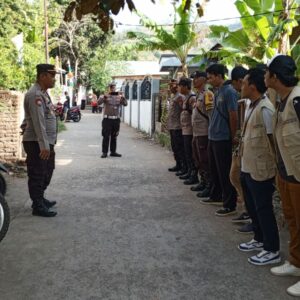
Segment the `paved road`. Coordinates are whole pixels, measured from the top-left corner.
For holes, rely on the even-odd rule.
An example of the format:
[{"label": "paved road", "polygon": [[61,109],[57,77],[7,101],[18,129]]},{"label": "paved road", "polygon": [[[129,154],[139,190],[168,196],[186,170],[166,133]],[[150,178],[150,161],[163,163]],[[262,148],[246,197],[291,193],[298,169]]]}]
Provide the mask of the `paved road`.
[{"label": "paved road", "polygon": [[[60,134],[57,148],[57,166],[53,180],[48,192],[48,198],[58,200],[57,217],[50,219],[31,216],[30,205],[25,179],[9,178],[10,190],[8,197],[12,208],[13,219],[8,235],[0,245],[0,300],[65,300],[128,299],[132,300],[221,299],[251,299],[260,300],[293,299],[285,294],[285,288],[297,281],[292,278],[278,278],[271,275],[268,267],[255,267],[247,263],[248,254],[238,252],[237,244],[250,238],[234,232],[234,226],[230,222],[230,218],[219,218],[214,216],[215,207],[201,205],[195,195],[166,169],[173,164],[172,154],[144,137],[133,129],[122,124],[119,140],[118,151],[123,154],[122,158],[100,159],[100,139],[101,121],[100,116],[86,112],[80,124],[67,123],[68,130]],[[287,247],[285,242],[283,246],[285,253]]]}]

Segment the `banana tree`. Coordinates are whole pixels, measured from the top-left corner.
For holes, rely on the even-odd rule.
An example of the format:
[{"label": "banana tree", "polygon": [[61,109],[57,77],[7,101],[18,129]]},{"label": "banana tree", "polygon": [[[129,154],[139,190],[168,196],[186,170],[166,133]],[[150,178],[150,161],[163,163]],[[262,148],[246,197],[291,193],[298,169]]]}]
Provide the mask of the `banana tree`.
[{"label": "banana tree", "polygon": [[277,53],[291,54],[298,41],[292,46],[289,45],[289,36],[294,28],[298,25],[296,10],[299,4],[300,0],[266,0],[262,1],[256,0],[237,0],[235,4],[241,16],[241,20],[242,28],[237,30],[232,31],[224,26],[210,26],[211,32],[211,37],[217,38],[223,46],[222,51],[211,51],[207,53],[207,57],[213,57],[217,58],[222,62],[232,65],[237,64],[245,64],[252,66],[258,63],[266,63],[266,61]]},{"label": "banana tree", "polygon": [[[181,64],[183,74],[188,77],[188,68],[187,59],[189,51],[197,44],[197,35],[195,26],[196,18],[192,16],[191,5],[191,1],[184,0],[176,7],[174,3],[175,16],[173,28],[170,30],[158,25],[146,17],[141,15],[140,23],[150,30],[152,33],[134,32],[128,32],[127,35],[130,39],[135,39],[137,50],[147,50],[154,51],[152,50],[170,51],[178,58]],[[195,20],[191,21],[192,17]]]}]

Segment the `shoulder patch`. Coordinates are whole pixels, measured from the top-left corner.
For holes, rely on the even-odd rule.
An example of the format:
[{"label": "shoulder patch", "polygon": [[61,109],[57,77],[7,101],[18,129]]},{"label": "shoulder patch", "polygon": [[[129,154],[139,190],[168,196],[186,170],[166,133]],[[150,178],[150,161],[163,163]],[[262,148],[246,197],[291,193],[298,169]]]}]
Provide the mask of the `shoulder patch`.
[{"label": "shoulder patch", "polygon": [[39,98],[38,97],[35,101],[36,105],[41,106],[42,104],[42,100]]},{"label": "shoulder patch", "polygon": [[298,97],[293,98],[293,104],[296,105],[299,103],[300,103],[300,96],[296,96]]}]

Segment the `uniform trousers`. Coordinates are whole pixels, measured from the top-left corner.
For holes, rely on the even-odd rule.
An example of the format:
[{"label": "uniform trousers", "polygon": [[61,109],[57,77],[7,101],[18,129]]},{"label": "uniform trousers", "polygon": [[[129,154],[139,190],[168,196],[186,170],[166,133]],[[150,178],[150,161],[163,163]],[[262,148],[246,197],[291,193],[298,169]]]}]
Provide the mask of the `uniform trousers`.
[{"label": "uniform trousers", "polygon": [[110,145],[110,150],[111,154],[116,152],[117,144],[117,137],[119,133],[120,127],[120,119],[114,119],[104,118],[102,122],[102,134],[103,138],[102,145],[102,153],[108,153],[108,149]]},{"label": "uniform trousers", "polygon": [[208,147],[209,166],[212,186],[210,198],[218,201],[222,199],[224,208],[235,209],[236,207],[236,200],[237,202],[236,192],[230,181],[229,177],[232,159],[232,145],[231,141],[215,141],[209,140]]},{"label": "uniform trousers", "polygon": [[184,164],[185,160],[184,143],[181,129],[171,129],[170,131],[171,147],[174,154],[174,158],[177,164],[178,163]]},{"label": "uniform trousers", "polygon": [[236,190],[239,198],[239,202],[244,205],[244,199],[243,192],[241,184],[241,158],[239,155],[235,154],[233,154],[232,157],[232,162],[230,172],[230,180],[232,184]]},{"label": "uniform trousers", "polygon": [[279,235],[276,220],[273,209],[272,198],[273,193],[275,189],[274,184],[274,178],[262,181],[257,181],[253,179],[249,173],[241,172],[241,182],[244,194],[245,204],[252,222],[255,240],[264,244],[264,250],[274,252],[279,251]]},{"label": "uniform trousers", "polygon": [[44,197],[44,193],[50,183],[53,173],[55,166],[55,157],[54,146],[50,144],[50,156],[48,160],[42,160],[39,156],[40,152],[40,148],[38,142],[34,141],[24,141],[23,144],[24,149],[27,155],[26,161],[27,165],[28,183],[29,192],[31,200],[33,201],[33,205],[37,206],[43,201]]},{"label": "uniform trousers", "polygon": [[289,262],[298,268],[300,268],[300,203],[299,199],[300,191],[300,184],[288,182],[279,176],[277,178],[278,186],[281,198],[283,211],[285,218],[287,222],[290,235],[289,252]]},{"label": "uniform trousers", "polygon": [[184,147],[185,158],[187,166],[190,170],[196,170],[195,164],[194,163],[193,156],[192,143],[193,135],[183,135]]}]

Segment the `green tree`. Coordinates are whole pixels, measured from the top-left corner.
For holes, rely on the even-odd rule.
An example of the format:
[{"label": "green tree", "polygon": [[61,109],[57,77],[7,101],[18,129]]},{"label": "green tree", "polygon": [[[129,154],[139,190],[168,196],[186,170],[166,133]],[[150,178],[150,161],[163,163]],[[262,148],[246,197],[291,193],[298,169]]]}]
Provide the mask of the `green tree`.
[{"label": "green tree", "polygon": [[140,22],[153,33],[150,34],[141,32],[128,32],[128,37],[136,40],[136,46],[138,50],[154,50],[171,51],[178,58],[181,63],[183,74],[188,77],[188,72],[187,57],[191,49],[197,44],[196,21],[195,16],[194,18],[190,6],[190,1],[182,0],[178,6],[174,5],[175,14],[174,25],[171,32],[168,30],[152,21],[145,16],[141,16]]},{"label": "green tree", "polygon": [[117,38],[113,38],[112,36],[109,36],[107,43],[99,47],[96,51],[94,56],[87,62],[86,67],[86,75],[89,79],[88,84],[95,90],[100,91],[104,91],[111,80],[112,76],[116,74],[121,72],[126,73],[126,67],[122,61],[131,60],[137,60],[137,53],[135,49],[131,46],[123,42],[117,41]]},{"label": "green tree", "polygon": [[299,4],[299,0],[267,0],[263,1],[251,0],[237,0],[235,4],[241,16],[242,29],[231,31],[227,26],[210,26],[211,33],[210,37],[217,38],[223,47],[218,51],[211,51],[205,54],[209,57],[217,58],[223,63],[231,65],[240,64],[245,64],[252,66],[258,63],[264,63],[278,52],[285,54],[291,54],[297,43],[291,46],[289,44],[289,36],[292,32],[293,28],[298,25],[297,20],[296,9]]}]

